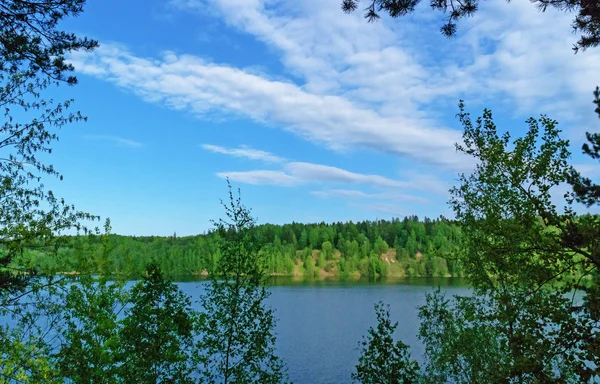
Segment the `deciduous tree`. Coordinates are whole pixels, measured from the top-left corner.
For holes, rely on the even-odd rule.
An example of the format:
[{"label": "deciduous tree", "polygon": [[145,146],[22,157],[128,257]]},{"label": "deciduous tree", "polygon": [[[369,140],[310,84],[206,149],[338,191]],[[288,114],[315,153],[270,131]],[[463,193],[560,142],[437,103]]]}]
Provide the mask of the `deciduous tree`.
[{"label": "deciduous tree", "polygon": [[153,263],[146,268],[147,276],[131,289],[129,297],[130,307],[126,310],[124,319],[120,321],[121,328],[119,334],[122,380],[126,383],[192,383],[193,368],[191,361],[194,346],[195,326],[197,315],[192,309],[189,297],[183,294],[175,284],[166,280],[157,264]]},{"label": "deciduous tree", "polygon": [[200,298],[203,310],[200,320],[200,338],[196,359],[202,383],[280,383],[285,381],[286,376],[282,362],[275,352],[275,319],[273,310],[266,305],[265,301],[269,295],[269,291],[265,288],[265,262],[261,257],[253,231],[255,224],[255,220],[241,202],[240,198],[235,199],[229,183],[229,203],[223,203],[227,219],[215,222],[215,228],[220,238],[221,258],[216,267],[206,291]]},{"label": "deciduous tree", "polygon": [[0,129],[0,233],[0,307],[15,304],[11,299],[11,295],[23,289],[39,271],[15,271],[11,261],[26,248],[43,248],[49,253],[57,239],[56,235],[69,228],[81,228],[81,220],[94,219],[91,215],[78,211],[44,188],[42,182],[42,176],[61,176],[52,166],[40,160],[40,154],[52,152],[51,143],[57,139],[57,130],[70,122],[86,120],[79,112],[68,112],[74,100],[57,103],[47,97],[45,93],[49,87],[61,84],[75,85],[78,81],[72,74],[73,66],[66,61],[65,54],[80,50],[92,50],[99,44],[95,41],[80,37],[62,30],[59,25],[64,18],[78,16],[83,10],[85,0],[5,0],[0,5],[0,106],[3,110],[4,116]]},{"label": "deciduous tree", "polygon": [[420,382],[421,375],[419,365],[410,358],[409,347],[400,341],[394,341],[393,334],[398,325],[390,320],[389,306],[380,302],[375,305],[375,310],[378,326],[369,328],[367,336],[360,342],[361,355],[353,373],[352,378],[355,382],[365,384],[416,384]]}]

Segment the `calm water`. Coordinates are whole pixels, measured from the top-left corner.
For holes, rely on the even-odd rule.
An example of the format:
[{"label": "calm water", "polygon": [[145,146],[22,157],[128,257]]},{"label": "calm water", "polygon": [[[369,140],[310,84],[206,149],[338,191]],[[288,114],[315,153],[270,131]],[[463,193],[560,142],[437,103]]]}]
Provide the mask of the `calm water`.
[{"label": "calm water", "polygon": [[[350,376],[359,357],[358,343],[369,327],[375,324],[375,318],[373,305],[380,300],[389,304],[392,319],[399,323],[395,336],[410,345],[414,357],[420,359],[423,349],[417,338],[418,327],[417,306],[425,304],[425,293],[431,292],[439,286],[450,295],[457,294],[469,294],[463,281],[455,279],[415,279],[382,283],[346,283],[317,281],[313,282],[295,283],[283,278],[276,281],[271,289],[272,293],[268,303],[276,310],[276,315],[279,320],[276,331],[278,336],[277,345],[278,354],[283,358],[287,366],[290,378],[295,384],[334,383],[350,383]],[[178,283],[183,291],[196,298],[202,290],[202,282],[183,282]]]},{"label": "calm water", "polygon": [[[464,281],[457,279],[412,279],[374,283],[323,281],[295,282],[287,278],[278,278],[270,288],[272,293],[268,303],[275,311],[278,321],[276,330],[277,336],[277,352],[285,361],[290,378],[295,384],[340,383],[348,383],[359,356],[358,343],[369,327],[375,325],[374,304],[379,301],[390,304],[391,318],[399,323],[396,333],[396,337],[411,346],[414,359],[421,360],[423,349],[417,338],[418,326],[417,307],[425,303],[425,294],[434,290],[439,286],[449,295],[467,295],[469,291]],[[197,300],[206,282],[198,281],[177,282],[183,292],[191,296],[193,303]],[[0,317],[0,323],[8,320]]]}]

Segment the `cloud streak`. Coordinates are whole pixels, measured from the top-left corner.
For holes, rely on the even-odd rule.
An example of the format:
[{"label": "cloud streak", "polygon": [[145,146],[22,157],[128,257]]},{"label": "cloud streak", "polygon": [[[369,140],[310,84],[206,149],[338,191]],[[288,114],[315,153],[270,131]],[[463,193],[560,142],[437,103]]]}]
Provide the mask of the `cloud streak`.
[{"label": "cloud streak", "polygon": [[295,186],[300,184],[304,181],[281,171],[265,170],[253,170],[255,171],[231,172],[221,172],[217,173],[217,176],[224,179],[228,179],[232,181],[255,185]]},{"label": "cloud streak", "polygon": [[238,148],[228,148],[220,146],[208,144],[202,144],[201,147],[206,150],[215,153],[223,154],[232,156],[245,158],[253,160],[259,160],[267,162],[280,163],[285,161],[285,159],[268,152],[251,148],[247,146],[241,146]]},{"label": "cloud streak", "polygon": [[325,198],[335,198],[358,199],[369,199],[392,200],[425,204],[429,203],[428,199],[421,196],[417,196],[405,194],[401,194],[392,192],[376,193],[367,193],[359,190],[337,189],[330,190],[312,191],[311,194],[318,197]]},{"label": "cloud streak", "polygon": [[[283,169],[278,171],[270,170],[260,170],[225,172],[220,172],[216,175],[221,178],[227,178],[233,181],[255,185],[296,186],[306,184],[330,184],[363,185],[373,188],[390,189],[410,189],[445,195],[449,186],[432,176],[411,175],[408,180],[397,180],[378,175],[357,173],[336,167],[305,162],[291,162],[283,165]],[[362,192],[356,191],[346,191],[336,190],[329,196],[345,194],[348,198],[352,193],[356,198]],[[359,197],[368,197],[366,194]],[[383,197],[384,193],[378,196]]]},{"label": "cloud streak", "polygon": [[165,53],[161,59],[148,59],[137,57],[121,47],[105,44],[90,54],[78,52],[70,59],[78,71],[110,81],[135,93],[147,101],[158,103],[177,110],[183,110],[205,117],[215,113],[239,115],[260,122],[277,126],[312,142],[319,143],[337,151],[343,151],[356,147],[407,156],[430,163],[455,168],[463,166],[463,159],[455,153],[453,145],[461,137],[456,131],[436,127],[436,123],[429,119],[411,116],[401,116],[387,117],[340,96],[310,93],[294,83],[273,80],[233,67],[211,63],[194,56]]},{"label": "cloud streak", "polygon": [[126,148],[140,148],[144,146],[144,144],[140,142],[124,138],[118,136],[106,135],[87,135],[86,138],[90,140],[101,141],[106,141],[112,143],[114,146]]},{"label": "cloud streak", "polygon": [[600,50],[574,56],[569,48],[576,37],[568,34],[571,15],[549,11],[540,16],[530,2],[484,3],[474,18],[462,21],[459,36],[450,42],[439,37],[436,22],[420,10],[398,30],[393,30],[396,20],[367,25],[360,15],[342,15],[338,3],[304,0],[290,4],[272,3],[261,0],[178,0],[171,2],[173,9],[202,12],[258,39],[278,53],[287,73],[271,74],[211,62],[192,55],[165,52],[159,57],[146,58],[137,56],[124,47],[114,44],[105,44],[90,54],[78,52],[70,58],[78,71],[109,81],[138,95],[148,102],[158,103],[177,110],[187,111],[201,118],[236,115],[279,128],[336,151],[366,149],[408,157],[454,170],[470,170],[473,162],[454,151],[454,143],[461,141],[460,132],[444,127],[437,118],[451,104],[453,109],[458,97],[483,103],[502,101],[502,105],[515,113],[527,114],[544,112],[573,121],[590,121],[593,114],[589,105],[590,84],[600,83],[600,74],[597,70]]},{"label": "cloud streak", "polygon": [[293,162],[285,165],[284,169],[290,174],[299,179],[319,183],[334,183],[370,185],[375,187],[408,188],[412,183],[387,178],[379,175],[357,173],[331,166],[302,162]]},{"label": "cloud streak", "polygon": [[[395,204],[379,204],[378,200],[419,202],[401,191],[421,191],[447,197],[447,173],[472,170],[472,159],[456,153],[453,143],[462,141],[458,124],[453,118],[458,98],[466,99],[467,106],[501,108],[505,118],[524,120],[531,115],[546,113],[560,121],[568,136],[577,137],[569,127],[587,127],[586,123],[596,122],[590,103],[592,86],[600,83],[600,51],[593,50],[575,56],[569,48],[578,36],[568,35],[572,14],[550,11],[540,15],[530,1],[484,2],[475,16],[461,21],[458,37],[449,41],[439,35],[439,19],[432,19],[430,10],[420,7],[409,18],[367,24],[360,13],[344,16],[337,2],[310,0],[287,2],[260,0],[171,0],[172,10],[202,12],[203,21],[212,17],[217,25],[233,28],[263,43],[267,51],[281,61],[283,70],[261,67],[262,59],[256,59],[256,66],[240,68],[228,63],[218,63],[189,54],[168,52],[142,57],[123,45],[105,43],[92,53],[77,52],[70,58],[78,72],[115,84],[149,102],[191,114],[200,119],[240,117],[288,132],[310,142],[337,152],[359,151],[391,154],[400,160],[389,164],[404,169],[425,169],[425,173],[407,173],[397,177],[353,172],[349,170],[310,162],[290,162],[274,154],[247,147],[231,148],[205,143],[202,148],[210,152],[271,163],[260,169],[219,172],[217,176],[241,183],[289,187],[316,186],[324,190],[312,192],[319,197],[372,200],[360,207],[388,214],[401,214]],[[378,189],[373,193],[359,191],[362,186]],[[518,136],[524,125],[509,129]],[[225,27],[218,32],[228,35]]]},{"label": "cloud streak", "polygon": [[260,0],[186,0],[180,3],[180,8],[200,12],[208,9],[230,25],[253,36],[279,52],[282,62],[289,72],[304,79],[304,89],[316,94],[336,94],[355,102],[366,103],[382,115],[424,117],[418,112],[424,106],[446,104],[450,97],[453,107],[459,97],[480,102],[496,102],[501,96],[515,113],[552,113],[554,117],[576,121],[594,116],[589,107],[590,84],[600,83],[600,73],[596,70],[600,59],[600,51],[591,50],[575,56],[570,48],[578,36],[570,34],[572,14],[549,9],[542,14],[528,1],[515,1],[510,3],[484,2],[474,17],[460,21],[458,38],[449,41],[439,35],[440,19],[424,7],[418,7],[414,14],[402,20],[400,29],[398,21],[385,18],[382,22],[367,25],[359,11],[353,15],[342,15],[339,3],[314,0],[301,0],[291,5]]}]

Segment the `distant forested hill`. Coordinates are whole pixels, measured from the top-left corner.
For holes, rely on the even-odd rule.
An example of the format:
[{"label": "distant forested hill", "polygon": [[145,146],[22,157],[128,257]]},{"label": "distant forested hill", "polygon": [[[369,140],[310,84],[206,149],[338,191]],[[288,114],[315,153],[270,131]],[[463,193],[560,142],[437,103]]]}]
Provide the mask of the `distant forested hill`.
[{"label": "distant forested hill", "polygon": [[[461,267],[455,260],[458,255],[461,232],[459,227],[452,222],[443,218],[420,220],[415,216],[402,219],[325,224],[327,223],[310,224],[294,223],[282,225],[265,224],[255,227],[254,234],[256,243],[267,261],[269,272],[274,275],[286,275],[320,277],[363,277],[375,278],[383,276],[462,276]],[[25,251],[16,264],[40,268],[46,271],[73,272],[83,263],[97,270],[139,276],[150,261],[157,261],[166,273],[172,275],[192,275],[207,274],[220,256],[217,245],[218,239],[216,233],[212,233],[178,238],[175,234],[169,237],[140,237],[113,235],[69,238],[68,245],[58,250],[56,256],[33,250]]]}]

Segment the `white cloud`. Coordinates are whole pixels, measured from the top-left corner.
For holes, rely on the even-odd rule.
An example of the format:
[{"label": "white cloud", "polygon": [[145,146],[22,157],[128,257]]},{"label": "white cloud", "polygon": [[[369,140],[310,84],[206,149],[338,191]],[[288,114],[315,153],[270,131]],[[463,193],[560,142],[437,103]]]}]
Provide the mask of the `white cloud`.
[{"label": "white cloud", "polygon": [[[439,35],[441,16],[422,5],[412,17],[367,24],[359,12],[353,15],[342,14],[338,3],[315,0],[284,2],[273,0],[170,0],[175,9],[201,12],[253,36],[278,55],[286,70],[283,74],[210,62],[195,56],[168,52],[157,58],[142,58],[117,45],[105,44],[91,54],[76,53],[71,60],[79,71],[114,83],[137,94],[145,100],[192,113],[202,118],[234,114],[289,131],[305,139],[337,151],[360,148],[409,157],[455,170],[469,170],[471,159],[455,153],[453,143],[462,140],[458,131],[445,128],[439,119],[451,106],[453,113],[458,98],[464,98],[468,105],[502,106],[520,117],[547,113],[552,117],[582,126],[593,117],[590,93],[594,84],[600,84],[599,49],[573,55],[570,47],[578,37],[568,33],[573,14],[549,11],[541,15],[529,1],[483,2],[475,17],[460,21],[458,38],[447,40]],[[310,172],[320,172],[346,183],[364,183],[368,175],[357,176],[312,165]],[[288,165],[283,173],[300,181],[310,176],[299,174],[308,166]],[[375,183],[402,186],[402,181],[372,177]],[[437,191],[446,187],[423,177],[421,183]]]},{"label": "white cloud", "polygon": [[[231,172],[223,172],[217,173],[217,177],[228,178],[233,181],[257,185],[261,184],[268,185],[293,186],[303,184],[338,184],[363,185],[376,188],[411,189],[444,194],[445,196],[447,190],[432,189],[431,185],[437,180],[432,176],[413,175],[407,180],[397,180],[378,175],[357,173],[331,166],[304,162],[291,162],[283,165],[283,171],[265,170],[258,170]],[[438,186],[445,185],[441,181],[437,181]],[[424,178],[429,183],[423,183]]]},{"label": "white cloud", "polygon": [[227,148],[220,146],[208,144],[202,144],[201,147],[206,150],[211,152],[246,158],[253,160],[260,160],[268,162],[272,162],[277,163],[285,161],[285,159],[265,151],[254,149],[247,146],[241,146],[238,148]]},{"label": "white cloud", "polygon": [[432,193],[444,196],[448,196],[449,189],[450,189],[452,185],[431,174],[425,174],[412,171],[408,171],[403,173],[404,177],[408,178],[413,184],[418,185],[418,189]]},{"label": "white cloud", "polygon": [[255,185],[265,185],[288,186],[298,185],[302,181],[281,171],[265,170],[253,170],[255,171],[233,172],[221,172],[217,173],[217,176],[224,179],[228,179],[232,181]]},{"label": "white cloud", "polygon": [[313,191],[310,193],[316,196],[324,198],[336,197],[355,198],[364,198],[377,197],[381,194],[372,194],[366,193],[358,190],[354,190],[336,189],[338,190],[333,190]]},{"label": "white cloud", "polygon": [[410,195],[406,194],[401,194],[393,192],[375,193],[367,193],[359,190],[337,189],[330,190],[312,191],[311,194],[324,198],[334,198],[363,199],[371,199],[394,200],[406,202],[411,202],[424,204],[429,203],[429,200],[421,196]]},{"label": "white cloud", "polygon": [[188,8],[200,11],[209,8],[232,26],[252,35],[280,52],[282,62],[290,72],[305,79],[304,89],[318,94],[337,94],[355,102],[377,103],[373,107],[384,115],[421,117],[418,111],[423,105],[447,103],[450,98],[453,107],[459,97],[482,102],[498,104],[498,98],[509,96],[505,101],[519,114],[552,113],[556,118],[578,121],[582,116],[592,116],[589,106],[591,86],[600,83],[600,73],[597,69],[600,51],[594,49],[574,56],[571,48],[578,36],[569,32],[574,14],[550,9],[541,14],[531,1],[519,0],[507,4],[502,2],[483,2],[474,17],[460,21],[458,38],[449,40],[439,36],[443,15],[422,5],[409,17],[367,24],[359,11],[352,15],[343,15],[339,3],[310,0],[289,3],[267,0],[186,0]]},{"label": "white cloud", "polygon": [[313,182],[341,183],[350,184],[362,184],[377,187],[406,188],[412,186],[410,182],[394,180],[378,175],[369,175],[351,172],[340,168],[318,164],[302,162],[292,162],[285,165],[284,168],[289,174],[300,179]]},{"label": "white cloud", "polygon": [[391,153],[410,156],[427,162],[455,168],[464,166],[464,159],[455,153],[453,145],[461,136],[455,131],[437,128],[432,120],[407,116],[386,117],[371,109],[362,107],[340,96],[313,94],[292,83],[273,80],[232,67],[209,63],[195,56],[165,53],[161,60],[141,59],[116,46],[105,44],[91,54],[76,53],[71,61],[79,71],[111,81],[121,87],[131,90],[149,102],[157,102],[177,110],[187,110],[199,116],[204,116],[214,112],[238,114],[257,121],[273,124],[311,141],[324,144],[333,150],[344,150],[355,146]]},{"label": "white cloud", "polygon": [[86,138],[92,140],[107,141],[118,147],[135,148],[139,148],[144,146],[143,143],[136,141],[116,136],[106,135],[87,135]]}]

